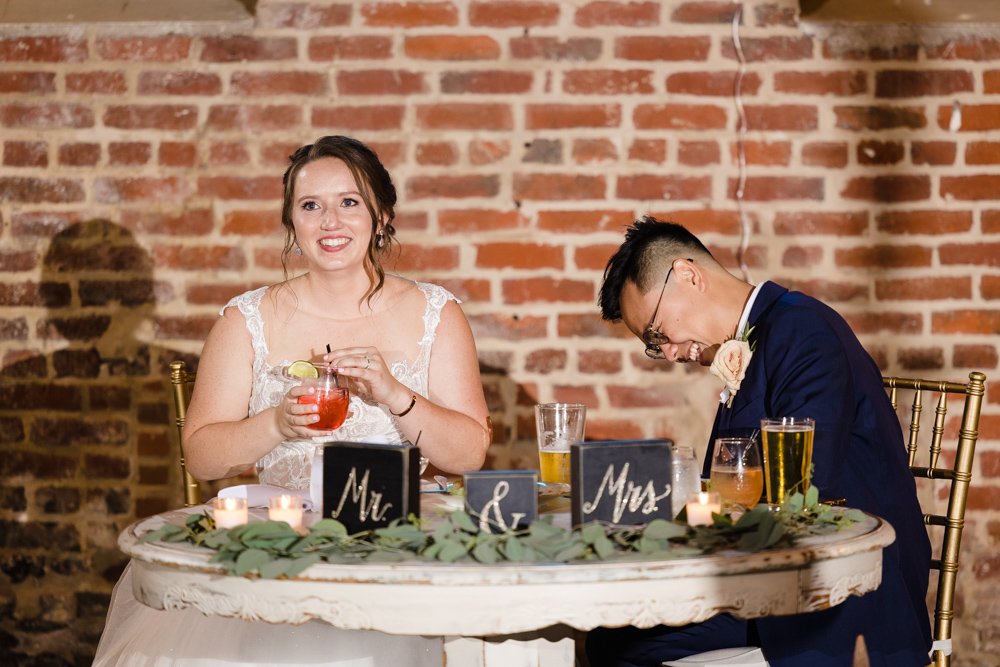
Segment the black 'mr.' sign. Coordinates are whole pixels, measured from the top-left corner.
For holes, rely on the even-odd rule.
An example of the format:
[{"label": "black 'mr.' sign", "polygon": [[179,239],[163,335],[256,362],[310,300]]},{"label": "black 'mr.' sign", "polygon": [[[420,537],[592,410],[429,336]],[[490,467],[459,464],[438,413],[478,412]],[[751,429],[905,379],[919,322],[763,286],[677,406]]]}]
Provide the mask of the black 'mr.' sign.
[{"label": "black 'mr.' sign", "polygon": [[486,471],[466,472],[463,476],[465,491],[465,510],[479,525],[481,531],[499,533],[527,526],[537,518],[538,511],[537,490],[537,472],[533,470],[501,470],[499,471]]},{"label": "black 'mr.' sign", "polygon": [[392,520],[412,514],[419,516],[419,451],[415,446],[345,442],[334,442],[323,445],[323,516],[338,520],[352,533],[387,526]]},{"label": "black 'mr.' sign", "polygon": [[671,453],[672,441],[667,439],[624,441],[595,441],[571,444],[571,519],[574,527],[596,520],[613,524],[632,525],[644,524],[656,518],[671,520]]}]

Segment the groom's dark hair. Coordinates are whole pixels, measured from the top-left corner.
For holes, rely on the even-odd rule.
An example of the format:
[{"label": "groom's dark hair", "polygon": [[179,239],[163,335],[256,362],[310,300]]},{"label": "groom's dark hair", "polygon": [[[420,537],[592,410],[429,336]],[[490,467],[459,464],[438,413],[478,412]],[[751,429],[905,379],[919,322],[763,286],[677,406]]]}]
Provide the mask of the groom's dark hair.
[{"label": "groom's dark hair", "polygon": [[645,216],[634,222],[626,231],[624,242],[607,263],[599,296],[599,303],[603,319],[616,322],[621,319],[620,297],[626,282],[632,282],[643,292],[648,291],[654,284],[664,280],[665,267],[678,258],[696,256],[713,258],[710,252],[698,238],[680,224],[658,220],[652,217]]}]

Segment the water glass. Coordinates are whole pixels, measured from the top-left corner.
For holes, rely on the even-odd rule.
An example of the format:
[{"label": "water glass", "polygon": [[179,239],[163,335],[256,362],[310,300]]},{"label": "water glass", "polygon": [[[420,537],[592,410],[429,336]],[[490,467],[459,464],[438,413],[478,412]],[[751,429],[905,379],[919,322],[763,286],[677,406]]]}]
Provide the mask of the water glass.
[{"label": "water glass", "polygon": [[673,517],[677,516],[691,498],[701,491],[701,467],[695,456],[693,448],[686,446],[673,446],[672,450],[671,485],[671,512]]}]

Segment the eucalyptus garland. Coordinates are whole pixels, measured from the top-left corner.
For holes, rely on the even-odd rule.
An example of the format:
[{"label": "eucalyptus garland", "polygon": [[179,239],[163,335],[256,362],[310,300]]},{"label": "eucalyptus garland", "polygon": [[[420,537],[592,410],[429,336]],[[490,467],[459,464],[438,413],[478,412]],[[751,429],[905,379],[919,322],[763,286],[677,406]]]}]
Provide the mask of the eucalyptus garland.
[{"label": "eucalyptus garland", "polygon": [[426,530],[423,523],[414,517],[395,521],[387,527],[350,535],[341,522],[324,518],[303,532],[296,532],[286,522],[260,521],[228,529],[218,529],[209,513],[192,514],[183,526],[169,523],[141,537],[140,542],[186,542],[216,551],[210,562],[223,564],[229,574],[265,578],[294,577],[315,563],[395,562],[413,560],[444,562],[513,563],[563,563],[617,560],[672,559],[731,550],[754,552],[773,547],[789,546],[802,537],[834,532],[865,518],[860,510],[840,510],[819,502],[814,487],[805,494],[793,494],[777,512],[760,505],[734,519],[724,515],[713,515],[713,525],[692,527],[685,524],[658,519],[642,526],[610,526],[595,522],[571,529],[554,526],[551,516],[543,517],[526,528],[494,534],[480,530],[477,523],[465,511],[456,511],[444,517],[433,529]]}]

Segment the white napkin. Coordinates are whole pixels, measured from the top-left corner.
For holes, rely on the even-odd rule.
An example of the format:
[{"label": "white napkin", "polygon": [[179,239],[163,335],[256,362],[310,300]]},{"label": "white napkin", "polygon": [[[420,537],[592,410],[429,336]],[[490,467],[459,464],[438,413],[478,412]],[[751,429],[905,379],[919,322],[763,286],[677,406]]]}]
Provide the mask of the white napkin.
[{"label": "white napkin", "polygon": [[311,511],[314,506],[307,490],[299,490],[287,489],[277,486],[255,484],[239,485],[225,488],[219,491],[218,498],[245,498],[249,508],[268,508],[269,500],[272,496],[287,495],[296,496],[300,498],[306,511]]}]

